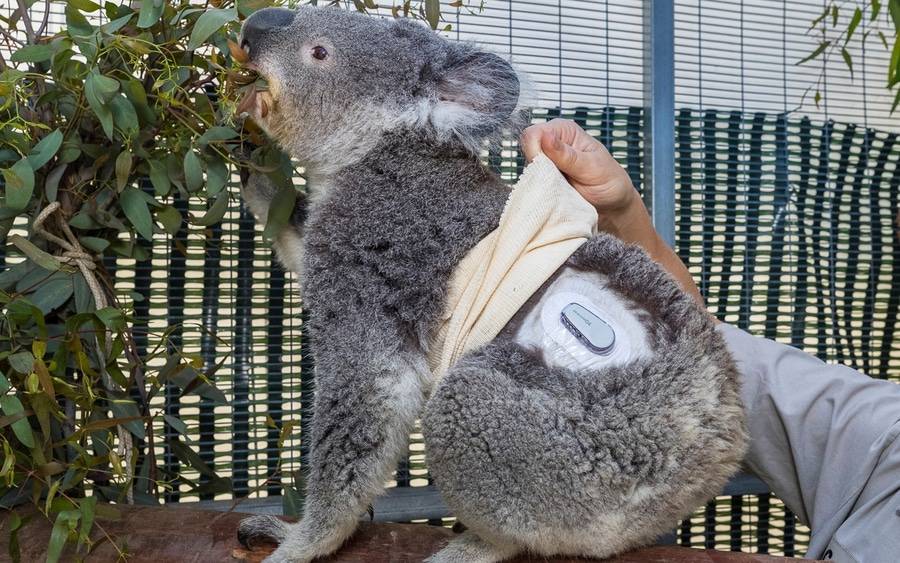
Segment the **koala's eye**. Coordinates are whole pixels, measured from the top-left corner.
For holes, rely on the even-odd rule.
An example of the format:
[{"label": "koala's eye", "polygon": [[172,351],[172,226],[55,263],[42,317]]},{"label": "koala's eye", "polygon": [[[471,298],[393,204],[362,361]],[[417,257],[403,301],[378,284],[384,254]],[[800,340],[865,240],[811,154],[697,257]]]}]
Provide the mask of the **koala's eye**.
[{"label": "koala's eye", "polygon": [[315,46],[312,50],[312,55],[315,59],[320,60],[325,60],[328,56],[328,51],[325,47],[319,46]]}]

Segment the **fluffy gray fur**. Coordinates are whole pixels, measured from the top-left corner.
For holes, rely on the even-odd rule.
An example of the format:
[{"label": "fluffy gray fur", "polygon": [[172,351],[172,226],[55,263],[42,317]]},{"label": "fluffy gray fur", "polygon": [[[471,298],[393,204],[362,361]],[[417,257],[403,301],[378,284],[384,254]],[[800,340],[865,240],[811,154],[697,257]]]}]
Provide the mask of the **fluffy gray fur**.
[{"label": "fluffy gray fur", "polygon": [[[256,108],[251,114],[269,134],[306,167],[316,193],[298,205],[294,222],[274,244],[280,258],[291,269],[300,270],[317,375],[306,509],[302,521],[290,526],[267,516],[243,521],[238,536],[247,544],[264,537],[281,543],[269,561],[305,562],[336,550],[349,535],[406,450],[415,419],[423,415],[429,465],[446,500],[470,530],[432,557],[434,562],[497,561],[523,551],[603,557],[653,540],[697,505],[716,494],[742,458],[745,436],[734,367],[709,319],[643,251],[601,234],[573,254],[566,267],[608,275],[614,289],[650,319],[654,358],[602,372],[579,373],[547,367],[538,353],[515,344],[509,328],[490,345],[466,355],[434,389],[424,358],[444,305],[448,279],[464,254],[497,225],[509,190],[476,156],[481,145],[515,123],[519,83],[512,68],[502,59],[468,45],[449,42],[410,22],[371,18],[335,9],[304,8],[295,13],[264,10],[246,20],[244,34],[251,61],[269,81],[274,105],[264,119]],[[264,182],[248,182],[244,197],[257,217],[265,219],[271,194]],[[324,61],[310,55],[317,45],[328,49]]]}]

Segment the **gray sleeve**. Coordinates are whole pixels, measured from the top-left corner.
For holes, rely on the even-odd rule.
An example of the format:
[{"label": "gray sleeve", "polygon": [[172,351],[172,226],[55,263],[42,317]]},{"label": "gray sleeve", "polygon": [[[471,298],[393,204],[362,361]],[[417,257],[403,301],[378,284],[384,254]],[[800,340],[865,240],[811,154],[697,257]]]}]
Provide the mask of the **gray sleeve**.
[{"label": "gray sleeve", "polygon": [[[899,452],[895,439],[900,429],[900,385],[871,378],[846,366],[829,364],[793,347],[751,335],[730,325],[722,324],[718,328],[734,358],[741,376],[741,394],[746,408],[751,444],[744,464],[762,479],[813,532],[808,557],[832,556],[832,540],[839,529],[844,532],[860,507],[860,501],[870,496],[889,499],[891,491],[870,491],[882,481],[876,477],[885,471],[899,471],[885,466],[883,462]],[[885,523],[895,527],[893,553],[900,556],[900,516]],[[896,499],[900,499],[900,471],[892,475],[897,491]],[[853,556],[849,560],[879,560]],[[859,526],[862,534],[867,526]]]}]

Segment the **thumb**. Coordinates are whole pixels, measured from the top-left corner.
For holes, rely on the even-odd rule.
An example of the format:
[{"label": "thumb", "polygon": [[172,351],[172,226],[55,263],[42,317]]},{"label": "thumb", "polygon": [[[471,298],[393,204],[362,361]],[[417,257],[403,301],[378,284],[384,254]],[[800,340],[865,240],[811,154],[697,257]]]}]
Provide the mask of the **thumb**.
[{"label": "thumb", "polygon": [[531,126],[523,131],[520,142],[526,161],[529,162],[533,160],[541,150],[541,142],[543,129],[539,126]]},{"label": "thumb", "polygon": [[555,132],[548,130],[543,132],[540,141],[540,145],[544,153],[557,167],[561,171],[567,174],[575,173],[578,163],[578,151],[569,145],[561,141]]}]

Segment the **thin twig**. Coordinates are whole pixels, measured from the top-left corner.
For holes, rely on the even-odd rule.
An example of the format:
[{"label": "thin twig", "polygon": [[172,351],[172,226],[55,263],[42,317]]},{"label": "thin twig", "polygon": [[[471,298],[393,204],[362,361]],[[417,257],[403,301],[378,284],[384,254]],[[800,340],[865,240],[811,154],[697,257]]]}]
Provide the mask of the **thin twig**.
[{"label": "thin twig", "polygon": [[21,20],[25,26],[25,30],[29,45],[36,43],[36,38],[31,19],[28,8],[25,0],[18,0],[18,3]]}]

